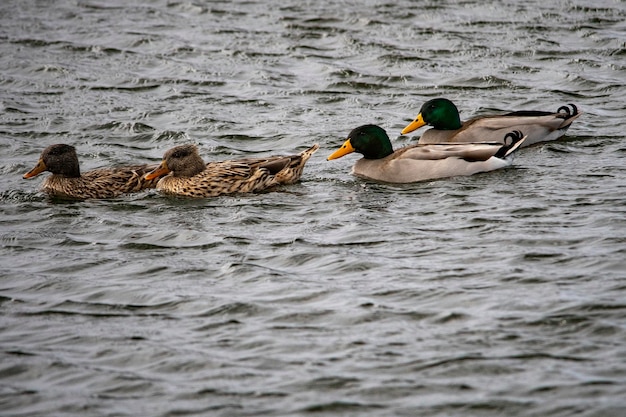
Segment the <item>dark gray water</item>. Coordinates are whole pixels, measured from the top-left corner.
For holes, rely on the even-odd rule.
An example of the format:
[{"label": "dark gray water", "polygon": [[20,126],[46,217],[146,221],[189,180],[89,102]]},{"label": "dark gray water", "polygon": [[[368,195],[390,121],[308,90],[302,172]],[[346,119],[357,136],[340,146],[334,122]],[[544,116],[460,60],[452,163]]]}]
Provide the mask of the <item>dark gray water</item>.
[{"label": "dark gray water", "polygon": [[[623,416],[626,405],[626,180],[624,121],[626,117],[626,3],[618,1],[299,1],[54,1],[14,0],[0,2],[0,168],[3,178],[0,188],[0,414],[8,416],[595,416]],[[389,131],[396,147],[411,142],[398,134],[425,100],[437,96],[452,98],[462,110],[462,117],[524,109],[556,110],[562,104],[575,103],[584,113],[562,141],[522,150],[509,170],[402,186],[369,183],[348,175],[356,155],[329,162],[325,159],[356,125],[375,122]],[[206,159],[293,153],[319,141],[322,149],[309,161],[301,183],[269,193],[197,201],[164,197],[152,191],[107,201],[56,202],[37,192],[42,179],[22,180],[45,146],[61,142],[76,145],[83,170],[131,162],[158,161],[165,150],[180,143],[197,142]]]}]

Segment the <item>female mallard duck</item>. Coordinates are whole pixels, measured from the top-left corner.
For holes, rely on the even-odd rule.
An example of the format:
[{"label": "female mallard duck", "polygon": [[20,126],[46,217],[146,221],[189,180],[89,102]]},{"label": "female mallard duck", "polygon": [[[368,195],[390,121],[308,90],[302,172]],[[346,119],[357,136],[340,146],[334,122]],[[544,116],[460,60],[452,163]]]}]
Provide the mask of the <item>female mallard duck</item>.
[{"label": "female mallard duck", "polygon": [[419,140],[420,144],[449,143],[501,142],[507,133],[516,130],[523,132],[527,137],[522,146],[526,147],[537,143],[555,140],[564,135],[573,121],[581,115],[576,106],[570,103],[571,109],[566,106],[560,107],[556,113],[541,111],[518,111],[502,115],[482,116],[461,122],[457,107],[450,100],[443,98],[435,98],[424,103],[414,121],[409,124],[402,130],[401,134],[407,134],[427,124],[434,127],[426,130]]},{"label": "female mallard duck", "polygon": [[485,172],[508,166],[511,161],[507,157],[521,145],[525,139],[519,131],[508,133],[503,140],[504,144],[500,143],[433,144],[416,144],[405,147],[394,152],[388,136],[381,127],[374,125],[365,125],[352,130],[343,146],[329,156],[328,160],[339,158],[349,153],[356,152],[363,154],[363,158],[355,163],[352,172],[356,176],[389,183],[406,183]]},{"label": "female mallard duck", "polygon": [[66,144],[55,144],[44,149],[36,166],[22,177],[26,179],[31,178],[45,171],[53,173],[42,182],[41,190],[50,195],[56,197],[76,199],[97,199],[112,198],[125,193],[137,192],[146,188],[155,188],[158,179],[145,180],[144,175],[156,166],[139,165],[111,168],[102,168],[89,171],[81,174],[77,155],[74,147]]},{"label": "female mallard duck", "polygon": [[299,180],[306,163],[313,153],[317,151],[320,146],[316,144],[297,155],[287,156],[272,156],[264,158],[252,158],[205,163],[200,156],[195,145],[183,145],[172,148],[165,153],[160,166],[144,176],[148,181],[166,174],[158,183],[156,188],[165,193],[191,197],[213,197],[225,194],[256,192],[264,190],[277,185],[294,183]]}]

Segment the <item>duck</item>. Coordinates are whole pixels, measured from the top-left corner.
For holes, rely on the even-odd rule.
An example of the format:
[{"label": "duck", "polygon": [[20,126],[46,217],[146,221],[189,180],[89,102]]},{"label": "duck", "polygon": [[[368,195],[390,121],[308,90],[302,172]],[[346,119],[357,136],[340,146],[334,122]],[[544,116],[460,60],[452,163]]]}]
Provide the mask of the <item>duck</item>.
[{"label": "duck", "polygon": [[44,149],[35,167],[23,175],[23,179],[30,179],[46,171],[53,174],[45,178],[40,190],[52,197],[71,199],[106,199],[155,187],[159,179],[145,180],[144,175],[152,170],[157,166],[145,164],[106,168],[101,168],[81,173],[78,159],[75,147],[67,144],[53,144]]},{"label": "duck", "polygon": [[418,143],[426,144],[445,143],[501,142],[506,134],[515,130],[522,131],[527,137],[522,146],[526,147],[536,144],[555,140],[564,135],[574,120],[583,115],[574,104],[559,107],[557,112],[537,111],[519,111],[498,115],[480,116],[461,122],[457,107],[453,102],[445,98],[435,98],[424,103],[415,119],[402,130],[400,134],[405,135],[425,125],[433,126],[425,131],[419,139]]},{"label": "duck", "polygon": [[286,185],[295,183],[300,180],[305,164],[314,153],[319,149],[319,145],[315,144],[299,154],[288,156],[272,156],[261,158],[249,158],[205,163],[199,154],[197,146],[192,144],[187,144],[174,147],[165,152],[162,161],[158,167],[144,176],[147,181],[161,177],[156,185],[156,189],[166,194],[198,198],[243,193],[260,192],[279,185]]},{"label": "duck", "polygon": [[526,138],[520,131],[509,132],[501,139],[502,143],[424,144],[413,144],[394,151],[386,131],[378,125],[368,124],[353,129],[344,144],[326,159],[333,160],[353,152],[359,153],[364,156],[353,165],[352,174],[358,177],[386,183],[410,183],[456,176],[470,175],[506,167],[511,164],[511,156],[523,143]]}]

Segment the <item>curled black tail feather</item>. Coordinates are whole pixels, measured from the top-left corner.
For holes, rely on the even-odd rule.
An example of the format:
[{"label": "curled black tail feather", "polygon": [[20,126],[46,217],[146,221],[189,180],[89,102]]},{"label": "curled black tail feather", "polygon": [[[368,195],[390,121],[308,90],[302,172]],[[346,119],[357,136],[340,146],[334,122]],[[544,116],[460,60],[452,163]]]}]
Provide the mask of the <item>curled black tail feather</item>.
[{"label": "curled black tail feather", "polygon": [[[567,104],[569,105],[567,106],[563,106],[559,107],[557,111],[559,113],[565,113],[567,119],[568,117],[574,116],[578,114],[578,111],[577,106],[572,103]],[[568,106],[572,106],[571,107],[571,111],[570,109]]]},{"label": "curled black tail feather", "polygon": [[502,146],[494,156],[498,158],[505,158],[517,149],[522,144],[526,137],[520,130],[516,130],[506,134],[504,138],[504,143]]}]

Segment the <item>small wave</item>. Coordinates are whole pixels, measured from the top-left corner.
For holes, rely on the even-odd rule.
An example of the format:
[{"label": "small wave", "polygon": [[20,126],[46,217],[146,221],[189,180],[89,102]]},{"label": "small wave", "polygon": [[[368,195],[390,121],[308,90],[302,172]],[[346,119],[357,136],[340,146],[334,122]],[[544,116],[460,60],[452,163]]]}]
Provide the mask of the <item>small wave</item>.
[{"label": "small wave", "polygon": [[330,401],[332,402],[321,403],[309,405],[297,411],[309,413],[327,413],[338,414],[357,412],[368,412],[374,410],[383,410],[388,407],[384,405],[371,402],[360,402],[338,401]]},{"label": "small wave", "polygon": [[147,124],[140,122],[131,122],[112,121],[105,123],[91,126],[91,128],[95,130],[114,131],[122,131],[134,133],[138,133],[153,132],[155,129],[151,126]]}]

